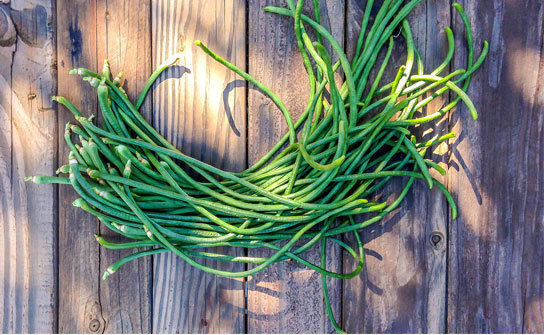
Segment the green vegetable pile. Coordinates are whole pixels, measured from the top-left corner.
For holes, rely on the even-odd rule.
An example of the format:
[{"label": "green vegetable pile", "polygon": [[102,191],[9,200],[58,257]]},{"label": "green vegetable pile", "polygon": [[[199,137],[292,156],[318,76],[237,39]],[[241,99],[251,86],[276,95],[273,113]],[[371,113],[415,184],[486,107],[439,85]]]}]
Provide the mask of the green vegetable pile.
[{"label": "green vegetable pile", "polygon": [[[58,173],[67,173],[69,177],[39,176],[28,178],[36,183],[70,184],[81,197],[72,203],[95,216],[112,231],[132,240],[125,243],[112,243],[96,235],[101,246],[113,249],[145,248],[112,264],[103,275],[104,279],[129,261],[140,257],[171,251],[193,266],[207,272],[226,277],[244,277],[255,274],[276,262],[294,260],[321,273],[326,306],[334,328],[341,331],[333,316],[327,293],[326,277],[351,278],[360,273],[364,262],[363,245],[358,233],[362,229],[379,221],[400,205],[417,178],[443,191],[451,207],[452,217],[456,218],[456,206],[446,188],[431,176],[429,168],[445,174],[444,169],[424,156],[430,147],[454,137],[453,133],[439,135],[428,141],[420,142],[412,133],[417,126],[440,118],[462,100],[476,119],[478,114],[466,93],[472,74],[484,60],[489,46],[485,42],[478,60],[474,57],[470,24],[460,5],[454,5],[465,24],[468,52],[466,68],[442,75],[452,60],[454,49],[453,32],[446,28],[449,50],[443,64],[426,75],[406,17],[421,0],[384,0],[370,25],[373,0],[367,2],[353,60],[349,61],[342,47],[320,23],[318,0],[314,0],[314,18],[302,15],[303,1],[287,0],[288,8],[266,7],[266,11],[294,18],[296,38],[308,76],[310,97],[306,109],[295,122],[281,100],[265,86],[197,41],[196,45],[215,60],[232,70],[268,95],[280,109],[289,128],[288,133],[257,163],[240,173],[224,171],[185,155],[166,140],[140,115],[139,110],[150,88],[165,69],[179,60],[179,55],[170,58],[151,75],[137,101],[131,102],[120,84],[120,75],[112,79],[107,61],[101,74],[82,68],[72,70],[96,89],[103,120],[101,127],[93,123],[92,117],[86,118],[64,97],[53,97],[71,111],[81,126],[66,124],[65,140],[70,150],[68,164],[59,168]],[[357,260],[357,267],[350,273],[334,273],[325,269],[327,240],[336,243]],[[382,84],[382,77],[388,68],[394,44],[400,31],[406,44],[406,63],[399,68],[393,82]],[[404,187],[393,202],[373,202],[368,199],[394,177],[403,177]],[[270,249],[270,257],[233,256],[208,251],[210,247],[251,248]],[[229,272],[202,265],[203,258],[249,264],[244,272]],[[421,111],[434,99],[450,92],[457,97],[433,114],[422,115]],[[304,258],[304,253],[316,244],[321,247],[321,264],[313,264]],[[349,246],[343,234],[352,234],[358,245]],[[338,86],[334,79],[339,72],[345,80]],[[79,144],[72,142],[77,136]]]}]

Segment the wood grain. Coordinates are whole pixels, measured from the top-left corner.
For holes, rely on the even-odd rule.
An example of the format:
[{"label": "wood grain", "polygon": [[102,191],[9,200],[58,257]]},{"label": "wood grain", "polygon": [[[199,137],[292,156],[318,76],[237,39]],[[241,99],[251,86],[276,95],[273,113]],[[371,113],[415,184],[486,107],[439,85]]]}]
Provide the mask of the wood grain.
[{"label": "wood grain", "polygon": [[2,303],[0,323],[0,332],[7,333],[57,332],[56,324],[57,206],[56,187],[49,185],[36,185],[22,181],[25,176],[40,174],[50,175],[54,173],[57,150],[56,140],[57,128],[56,108],[52,107],[51,98],[56,89],[55,40],[53,29],[55,15],[52,2],[36,0],[25,3],[15,2],[0,6],[0,124],[0,299]]},{"label": "wood grain", "polygon": [[[59,292],[58,320],[60,333],[104,332],[105,324],[100,303],[99,288],[100,269],[99,258],[99,247],[92,235],[100,232],[97,219],[78,208],[72,207],[71,203],[78,197],[74,190],[69,186],[62,184],[59,188],[59,285],[62,289]],[[57,54],[59,67],[58,76],[58,95],[63,96],[75,104],[83,115],[96,114],[97,108],[96,93],[89,89],[88,83],[82,81],[80,77],[68,74],[69,70],[76,67],[97,68],[96,1],[78,2],[59,0],[57,4]],[[64,127],[67,122],[75,123],[72,114],[63,107],[59,107],[59,158],[59,166],[66,163],[69,151],[64,141]]]},{"label": "wood grain", "polygon": [[[319,274],[295,262],[285,262],[273,265],[256,275],[248,278],[248,333],[328,333],[333,331],[324,306],[321,279]],[[267,5],[286,6],[284,1],[259,0],[250,2],[248,27],[249,41],[249,73],[268,87],[279,96],[295,119],[304,111],[308,98],[308,82],[296,42],[292,19],[263,12],[263,8]],[[267,152],[288,130],[281,113],[269,99],[256,90],[252,89],[248,93],[248,158],[250,164],[255,162]],[[344,34],[344,1],[320,1],[322,23],[328,27],[333,27],[334,36],[342,46]],[[335,315],[340,318],[341,286],[338,280],[329,280],[329,292]],[[327,266],[328,270],[337,271],[341,268],[341,255],[338,248],[331,247]],[[303,255],[312,263],[319,264],[319,248],[314,248]],[[263,250],[249,250],[250,256],[269,256],[270,252]],[[310,1],[306,1],[305,13],[313,13]]]},{"label": "wood grain", "polygon": [[[246,87],[240,78],[210,58],[192,43],[199,38],[221,56],[243,69],[246,69],[245,24],[245,2],[216,0],[204,1],[185,0],[181,1],[152,0],[153,66],[157,66],[168,57],[183,49],[183,54],[179,66],[171,69],[159,79],[160,84],[155,86],[153,94],[153,125],[171,142],[186,154],[227,170],[240,171],[246,166]],[[245,333],[243,280],[229,279],[207,274],[190,266],[173,254],[160,254],[154,260],[153,332],[228,333]],[[230,271],[240,271],[244,268],[242,264],[223,264],[207,261],[206,265]],[[243,255],[242,249],[235,254]]]},{"label": "wood grain", "polygon": [[[117,275],[101,281],[100,274],[112,263],[127,253],[104,250],[93,241],[93,234],[100,232],[111,240],[115,240],[106,228],[98,226],[95,219],[78,209],[72,209],[70,203],[76,197],[72,190],[61,186],[61,217],[60,246],[61,253],[59,285],[71,288],[60,295],[59,317],[62,332],[150,332],[151,308],[151,259],[141,259],[122,268]],[[96,94],[81,78],[67,75],[68,70],[73,67],[85,67],[100,71],[104,59],[109,58],[113,71],[123,71],[130,78],[125,85],[130,97],[134,100],[151,72],[150,49],[150,1],[141,0],[135,7],[134,2],[120,1],[96,1],[78,4],[58,2],[58,14],[61,18],[58,29],[60,71],[59,76],[59,95],[64,95],[80,108],[81,112],[88,115],[97,113]],[[67,154],[63,138],[59,136],[62,147],[59,163],[65,164]],[[73,118],[62,108],[60,127]],[[150,115],[150,104],[146,103],[142,108],[143,115]],[[79,231],[76,235],[76,226]]]},{"label": "wood grain", "polygon": [[[416,181],[400,208],[380,222],[364,230],[361,234],[365,243],[366,267],[358,278],[344,281],[343,311],[345,328],[348,332],[361,333],[416,333],[425,332],[440,333],[445,331],[446,293],[446,243],[448,216],[448,207],[439,189],[430,190],[424,182]],[[443,29],[450,23],[450,8],[447,2],[425,1],[416,6],[409,17],[414,40],[422,57],[428,73],[441,63],[447,52],[447,43]],[[366,2],[349,0],[348,5],[348,18],[347,49],[353,53],[359,33]],[[382,83],[386,83],[393,79],[400,65],[406,63],[406,50],[404,37],[397,37],[391,62]],[[414,131],[419,138],[429,139],[434,133],[446,133],[448,128],[447,121]],[[393,201],[389,196],[398,194],[407,180],[394,180],[378,196]],[[432,155],[433,160],[445,161],[439,157],[447,153],[447,147],[438,147]],[[353,258],[345,257],[344,272],[351,271],[355,266]],[[430,104],[426,113],[433,113],[439,108],[440,102]],[[432,235],[440,236],[440,241],[434,245],[429,242]],[[434,177],[445,183],[446,179],[435,173]],[[377,2],[374,6],[377,11],[382,2]],[[378,68],[384,55],[377,60]]]},{"label": "wood grain", "polygon": [[[490,42],[490,54],[483,66],[475,75],[469,94],[475,102],[480,114],[479,122],[473,122],[465,106],[460,106],[450,122],[454,131],[460,135],[452,149],[451,166],[449,173],[451,188],[460,209],[459,219],[450,226],[450,255],[448,283],[448,332],[542,332],[544,316],[543,263],[544,248],[542,244],[544,221],[542,192],[544,184],[543,159],[544,146],[543,127],[544,116],[543,101],[543,1],[462,1],[475,32],[475,42],[479,51],[484,38]],[[466,62],[466,52],[455,58],[457,65]],[[462,30],[462,22],[455,18],[455,30]]]},{"label": "wood grain", "polygon": [[[249,72],[279,95],[295,117],[301,113],[307,101],[306,76],[299,56],[291,20],[261,11],[266,4],[285,6],[284,0],[174,0],[104,0],[78,1],[28,0],[24,1],[0,1],[0,302],[0,331],[4,333],[107,332],[289,333],[323,333],[333,331],[323,305],[320,278],[316,273],[289,262],[274,266],[246,281],[219,278],[196,270],[170,254],[129,263],[103,283],[99,277],[106,267],[125,253],[101,249],[92,237],[95,232],[116,239],[91,216],[70,204],[78,195],[69,187],[24,183],[21,178],[34,174],[53,175],[57,166],[66,163],[68,151],[63,138],[65,122],[75,122],[69,111],[50,102],[51,94],[66,96],[86,115],[97,113],[96,94],[79,77],[67,75],[70,68],[81,66],[99,71],[104,58],[109,58],[114,73],[124,70],[128,95],[134,99],[154,66],[183,47],[185,55],[179,65],[164,75],[141,110],[157,129],[187,154],[226,169],[239,171],[258,159],[288,130],[274,103],[193,46],[193,41],[200,38],[219,54]],[[329,283],[335,314],[348,332],[381,332],[486,333],[491,332],[544,333],[544,166],[544,29],[544,5],[542,0],[460,0],[473,26],[477,54],[484,39],[490,41],[490,55],[475,75],[469,94],[481,115],[476,123],[462,104],[448,119],[431,127],[436,132],[456,131],[458,138],[431,153],[449,170],[445,180],[459,207],[459,219],[453,222],[441,193],[417,182],[401,208],[383,222],[363,232],[368,263],[361,276],[341,283],[333,279]],[[447,1],[424,0],[410,17],[417,45],[428,71],[442,61],[447,49],[443,27],[453,25],[457,47],[454,68],[464,67],[466,55],[463,23]],[[324,22],[352,54],[366,0],[320,1]],[[352,271],[353,263],[336,249],[332,249],[328,269]],[[399,36],[391,63],[403,64],[405,51]],[[399,190],[401,179],[379,194],[384,197]],[[310,261],[319,263],[317,249],[306,254]],[[422,127],[417,133],[427,139],[430,129]],[[429,242],[433,234],[442,237],[436,246]],[[223,269],[240,271],[245,267],[227,265]],[[433,104],[426,113],[435,111],[438,105]],[[310,0],[304,11],[311,13]]]},{"label": "wood grain", "polygon": [[[97,58],[99,69],[103,60],[108,58],[114,77],[118,72],[123,71],[125,80],[124,85],[131,101],[135,102],[147,79],[151,74],[151,0],[98,0],[97,5]],[[99,290],[102,315],[106,323],[104,331],[108,333],[151,333],[152,265],[152,257],[145,257],[129,263],[124,266],[113,276],[108,277],[106,281],[99,280]],[[122,251],[109,250],[104,248],[100,248],[100,273],[104,272],[109,265],[121,258],[136,251],[131,249]],[[120,237],[104,226],[100,226],[100,234],[110,241],[123,241]],[[149,121],[151,114],[151,104],[150,99],[141,107],[140,111]]]}]

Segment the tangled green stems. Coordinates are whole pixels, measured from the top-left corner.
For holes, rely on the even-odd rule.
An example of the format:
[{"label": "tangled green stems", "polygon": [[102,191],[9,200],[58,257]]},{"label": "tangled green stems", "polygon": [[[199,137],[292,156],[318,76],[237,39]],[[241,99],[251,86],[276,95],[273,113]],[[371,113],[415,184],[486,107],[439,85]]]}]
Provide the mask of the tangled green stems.
[{"label": "tangled green stems", "polygon": [[[145,121],[138,111],[152,85],[164,70],[178,61],[179,55],[172,56],[152,74],[136,102],[131,102],[121,86],[121,73],[113,79],[107,60],[101,74],[83,68],[75,69],[69,73],[81,75],[96,89],[103,122],[101,127],[82,115],[75,106],[62,97],[53,98],[71,111],[81,126],[67,124],[64,138],[70,150],[68,162],[56,171],[70,177],[35,176],[25,179],[38,183],[70,184],[80,196],[73,204],[94,215],[111,230],[128,238],[131,242],[113,243],[95,235],[97,242],[109,249],[143,249],[119,260],[106,269],[104,279],[130,261],[144,256],[171,251],[200,270],[227,277],[245,277],[257,273],[273,263],[292,259],[322,274],[325,305],[333,326],[339,332],[343,332],[334,318],[327,291],[326,277],[351,278],[359,274],[364,264],[363,246],[359,233],[365,227],[378,222],[400,205],[417,178],[423,180],[431,187],[436,186],[443,192],[452,210],[452,218],[457,217],[457,209],[447,189],[429,173],[431,168],[445,175],[445,169],[425,156],[429,148],[455,137],[452,132],[421,142],[413,134],[418,125],[438,119],[462,101],[477,120],[477,112],[466,93],[473,73],[484,62],[489,46],[485,41],[481,53],[475,62],[469,21],[460,5],[454,5],[465,25],[468,54],[466,68],[441,75],[450,65],[454,52],[453,32],[447,27],[448,52],[443,62],[433,71],[426,75],[406,17],[421,0],[385,0],[370,24],[373,0],[367,2],[353,59],[349,61],[342,48],[329,31],[321,25],[318,2],[314,0],[314,19],[302,14],[303,2],[288,0],[288,8],[266,7],[265,11],[293,17],[297,42],[308,77],[310,95],[307,106],[296,122],[279,97],[250,75],[213,52],[202,41],[195,42],[204,52],[257,87],[271,98],[285,118],[289,131],[271,150],[252,166],[241,172],[224,171],[186,155],[175,147]],[[356,260],[357,266],[349,273],[335,273],[326,269],[327,241],[338,245]],[[406,44],[407,58],[392,82],[382,84],[397,39],[394,35],[399,28]],[[405,185],[392,202],[375,202],[368,200],[394,177],[401,177]],[[269,257],[236,256],[202,250],[211,247],[270,249]],[[425,115],[420,114],[430,102],[449,91],[457,97],[437,112]],[[210,267],[201,262],[206,259],[248,264],[244,271],[232,272]],[[313,264],[303,257],[315,244],[321,247],[321,264]],[[357,247],[350,247],[343,238],[344,234],[354,234]],[[344,80],[340,86],[335,79],[341,68]],[[383,49],[385,54],[380,64],[376,63]],[[72,142],[77,136],[79,144]]]}]

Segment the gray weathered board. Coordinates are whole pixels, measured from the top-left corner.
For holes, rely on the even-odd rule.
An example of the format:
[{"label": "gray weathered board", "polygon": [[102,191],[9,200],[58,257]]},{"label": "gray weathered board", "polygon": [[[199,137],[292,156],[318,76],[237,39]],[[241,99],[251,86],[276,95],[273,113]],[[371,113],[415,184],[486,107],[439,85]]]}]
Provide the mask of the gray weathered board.
[{"label": "gray weathered board", "polygon": [[[51,174],[66,161],[67,149],[63,140],[65,122],[75,122],[68,111],[51,102],[51,95],[66,95],[86,116],[97,112],[97,98],[79,78],[67,74],[72,67],[101,68],[104,57],[109,59],[114,72],[124,71],[129,96],[134,99],[154,67],[174,52],[183,51],[182,64],[166,72],[142,108],[145,117],[170,141],[192,156],[226,169],[239,170],[256,161],[287,130],[277,109],[267,98],[195,48],[192,42],[200,38],[221,55],[259,79],[279,95],[294,114],[300,113],[307,99],[305,76],[294,38],[292,20],[262,12],[267,4],[286,5],[282,0],[88,0],[0,0],[0,274],[0,332],[154,332],[247,333],[332,332],[323,302],[319,275],[292,263],[279,264],[245,280],[218,278],[192,268],[174,256],[166,254],[129,263],[106,281],[100,281],[101,272],[124,253],[98,248],[93,233],[110,234],[94,218],[70,206],[76,195],[69,187],[27,184],[21,178],[36,174]],[[469,92],[481,116],[475,123],[464,105],[430,128],[420,130],[420,136],[428,136],[428,130],[457,132],[457,138],[432,153],[449,172],[442,178],[459,205],[459,219],[452,221],[448,206],[439,192],[417,183],[400,209],[381,223],[362,232],[368,261],[361,276],[343,282],[330,280],[330,291],[334,312],[348,332],[544,332],[544,110],[544,5],[542,0],[462,0],[473,28],[477,55],[485,39],[490,43],[489,58],[475,75]],[[414,36],[427,68],[439,65],[446,53],[445,27],[452,26],[458,48],[451,69],[464,66],[467,56],[463,24],[448,0],[423,0],[410,16]],[[324,23],[352,54],[366,0],[319,0]],[[327,268],[350,270],[355,264],[332,248]],[[398,37],[392,63],[401,65],[403,52],[402,39]],[[385,191],[398,192],[402,180]],[[307,257],[315,261],[318,254],[312,250]],[[304,10],[311,12],[310,0]],[[244,268],[226,265],[231,270]]]}]

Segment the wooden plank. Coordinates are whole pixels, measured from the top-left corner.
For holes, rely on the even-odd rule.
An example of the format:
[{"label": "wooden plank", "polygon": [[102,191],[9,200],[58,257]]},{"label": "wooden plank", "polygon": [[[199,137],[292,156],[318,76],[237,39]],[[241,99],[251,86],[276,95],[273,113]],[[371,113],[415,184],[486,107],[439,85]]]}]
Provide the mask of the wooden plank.
[{"label": "wooden plank", "polygon": [[[469,92],[480,114],[479,122],[472,121],[466,107],[460,106],[451,121],[454,131],[460,136],[452,150],[450,177],[451,189],[460,209],[459,219],[450,226],[450,255],[448,285],[448,332],[543,332],[544,316],[543,264],[544,248],[542,244],[544,220],[542,191],[544,184],[544,173],[542,169],[544,141],[542,124],[544,119],[543,98],[543,2],[530,0],[514,1],[495,0],[491,1],[459,1],[466,9],[475,33],[475,43],[479,51],[484,39],[490,41],[490,54],[483,66],[476,74]],[[459,67],[466,62],[466,52],[455,60]],[[462,31],[462,22],[455,17],[455,30]]]},{"label": "wooden plank", "polygon": [[[208,57],[192,43],[199,38],[220,55],[242,69],[246,68],[245,27],[245,3],[241,1],[224,1],[220,0],[200,1],[185,0],[181,1],[152,0],[152,21],[153,65],[157,66],[168,57],[183,49],[183,54],[179,67],[173,69],[160,79],[161,83],[155,87],[153,95],[153,114],[154,126],[170,141],[186,154],[227,170],[240,171],[246,166],[246,100],[245,85],[240,78]],[[193,268],[172,254],[161,254],[154,259],[153,332],[230,333],[240,333],[245,332],[243,280],[220,278]],[[217,267],[230,271],[240,271],[244,268],[242,264],[220,264],[207,261],[205,265]],[[243,249],[236,254],[243,255]]]},{"label": "wooden plank", "polygon": [[[318,273],[294,262],[285,262],[272,266],[248,279],[248,333],[328,333],[334,331],[324,307],[321,278]],[[249,38],[249,73],[268,87],[280,97],[295,119],[303,112],[308,99],[308,82],[296,42],[292,19],[263,12],[263,8],[268,5],[285,6],[285,2],[277,0],[261,0],[249,2],[248,30]],[[248,108],[248,158],[250,164],[255,162],[267,152],[287,131],[287,127],[280,112],[270,100],[259,91],[251,89],[249,93]],[[320,1],[323,25],[334,28],[332,33],[342,46],[344,33],[344,0],[337,1]],[[329,292],[335,315],[340,318],[341,286],[339,280],[329,280]],[[338,248],[329,247],[330,257],[327,262],[327,269],[337,272],[341,267],[341,255]],[[314,264],[319,264],[319,248],[314,248],[303,255]],[[249,250],[250,256],[269,256],[270,252],[261,250]],[[311,1],[307,1],[305,11],[313,17]]]},{"label": "wooden plank", "polygon": [[57,124],[56,109],[52,106],[51,97],[56,90],[55,39],[53,27],[55,14],[52,10],[53,2],[46,0],[12,2],[0,6],[0,209],[0,300],[3,306],[1,311],[0,330],[4,333],[53,333],[57,331],[56,316],[57,287],[56,282],[57,217],[56,212],[57,204],[56,187],[49,185],[36,185],[22,181],[25,176],[39,174],[51,175],[55,172]]},{"label": "wooden plank", "polygon": [[[151,259],[142,259],[128,264],[105,282],[99,278],[107,266],[129,252],[116,252],[99,248],[92,234],[100,232],[111,240],[117,239],[107,229],[98,225],[96,219],[78,209],[74,209],[68,204],[77,197],[71,188],[61,187],[60,196],[60,252],[59,281],[61,286],[68,288],[60,293],[59,314],[60,332],[150,332],[151,308]],[[126,85],[130,98],[135,99],[151,72],[150,51],[150,2],[143,0],[134,7],[134,2],[122,1],[100,1],[83,3],[61,2],[57,3],[58,15],[58,52],[60,68],[59,75],[59,94],[67,97],[86,115],[97,113],[96,92],[78,77],[68,75],[68,69],[75,67],[85,67],[95,70],[101,70],[103,59],[109,58],[114,71],[123,70],[128,79]],[[59,160],[61,164],[66,163],[67,149],[63,140],[63,136],[59,136],[61,147]],[[60,128],[73,117],[62,108],[60,115]],[[150,104],[146,103],[142,108],[143,114],[149,116]]]},{"label": "wooden plank", "polygon": [[[124,74],[125,82],[124,86],[131,100],[135,102],[146,81],[151,74],[151,0],[98,0],[97,5],[97,60],[99,67],[104,59],[108,59],[114,76],[121,70]],[[152,265],[152,257],[146,257],[128,263],[112,276],[108,277],[106,281],[99,281],[99,291],[102,314],[106,325],[104,331],[108,333],[151,333]],[[121,258],[135,252],[135,250],[116,251],[100,248],[100,273],[104,272],[109,265]],[[104,226],[100,226],[100,234],[110,241],[127,241]],[[151,113],[151,104],[149,99],[139,111],[149,120]]]},{"label": "wooden plank", "polygon": [[[94,217],[78,208],[72,207],[70,203],[78,197],[74,190],[69,186],[61,185],[59,189],[59,288],[59,307],[58,311],[59,333],[103,332],[105,324],[101,309],[99,291],[100,266],[99,261],[99,247],[93,237],[99,230],[98,222]],[[58,75],[58,95],[63,96],[76,105],[84,115],[96,114],[97,106],[96,95],[80,77],[67,74],[71,68],[82,67],[96,69],[98,65],[96,50],[97,43],[96,28],[96,1],[76,2],[65,0],[58,0],[57,5],[57,53],[59,70]],[[69,150],[64,141],[64,127],[67,122],[75,123],[72,114],[63,107],[59,107],[59,165],[66,164]]]},{"label": "wooden plank", "polygon": [[[441,193],[437,188],[430,190],[424,182],[416,181],[400,208],[383,220],[362,232],[366,254],[366,266],[361,275],[353,279],[344,281],[343,312],[343,325],[348,332],[359,333],[416,333],[425,332],[440,333],[445,331],[446,285],[446,246],[448,207]],[[450,3],[429,1],[418,4],[409,17],[416,45],[421,54],[428,73],[441,63],[447,52],[447,43],[443,29],[450,23]],[[348,19],[347,49],[353,53],[359,33],[366,2],[348,0]],[[405,40],[397,36],[391,62],[382,83],[391,82],[399,68],[406,60]],[[416,135],[426,139],[432,137],[429,131],[446,133],[448,128],[446,121],[416,130]],[[407,179],[393,180],[383,191],[383,195],[398,194]],[[344,257],[344,272],[350,271],[356,266],[350,257]],[[438,159],[447,152],[447,147],[440,147],[432,153],[433,160]],[[437,101],[428,107],[427,114],[436,111],[441,104]],[[432,236],[440,237],[440,241],[434,245],[429,242]],[[445,182],[441,176],[434,174],[435,178]],[[381,1],[374,4],[376,12]],[[382,63],[378,58],[377,67]]]}]

